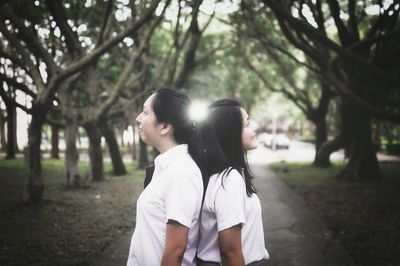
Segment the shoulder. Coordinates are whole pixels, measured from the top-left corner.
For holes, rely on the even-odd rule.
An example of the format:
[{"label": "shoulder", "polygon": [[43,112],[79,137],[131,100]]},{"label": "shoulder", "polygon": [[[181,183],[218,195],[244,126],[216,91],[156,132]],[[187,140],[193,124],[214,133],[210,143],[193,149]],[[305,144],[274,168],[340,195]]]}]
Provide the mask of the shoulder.
[{"label": "shoulder", "polygon": [[237,184],[244,184],[244,179],[242,175],[235,169],[231,168],[228,168],[220,173],[218,177],[223,179],[223,183],[230,184],[230,183]]},{"label": "shoulder", "polygon": [[215,194],[223,191],[227,192],[232,191],[233,193],[237,193],[239,191],[245,190],[245,183],[243,178],[241,174],[236,170],[232,168],[229,168],[217,174],[214,174],[210,179],[209,188],[215,192],[211,194]]},{"label": "shoulder", "polygon": [[199,168],[190,155],[188,153],[186,154],[181,156],[172,162],[168,168],[168,172],[174,176],[188,176],[192,177],[196,179],[199,178],[201,179],[201,172]]}]

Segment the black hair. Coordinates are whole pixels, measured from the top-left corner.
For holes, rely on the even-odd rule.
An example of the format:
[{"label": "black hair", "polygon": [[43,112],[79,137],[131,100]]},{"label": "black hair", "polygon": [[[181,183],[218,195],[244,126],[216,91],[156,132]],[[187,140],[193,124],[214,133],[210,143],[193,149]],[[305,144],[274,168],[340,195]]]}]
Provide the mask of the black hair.
[{"label": "black hair", "polygon": [[257,192],[250,181],[253,177],[249,169],[242,141],[243,123],[240,103],[231,99],[223,99],[215,102],[208,107],[208,115],[206,119],[197,123],[193,136],[189,144],[189,153],[198,165],[202,173],[204,187],[206,188],[210,177],[214,174],[218,173],[222,173],[226,176],[231,170],[235,169],[242,174],[245,180],[246,188],[246,194],[249,196]]},{"label": "black hair", "polygon": [[194,128],[193,123],[189,116],[189,109],[191,102],[190,98],[185,94],[177,89],[165,88],[161,88],[155,92],[155,95],[152,102],[152,107],[156,117],[158,123],[168,123],[172,125],[173,129],[173,136],[175,140],[178,144],[184,144],[188,143],[191,136]]}]

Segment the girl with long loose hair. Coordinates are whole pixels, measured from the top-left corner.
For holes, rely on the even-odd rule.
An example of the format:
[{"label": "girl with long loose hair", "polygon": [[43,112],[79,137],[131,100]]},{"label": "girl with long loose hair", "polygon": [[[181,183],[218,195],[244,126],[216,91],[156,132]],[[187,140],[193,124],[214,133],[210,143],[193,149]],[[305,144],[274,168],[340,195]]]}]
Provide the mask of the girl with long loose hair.
[{"label": "girl with long loose hair", "polygon": [[249,169],[246,157],[246,151],[256,148],[255,132],[250,123],[249,116],[236,100],[224,99],[215,102],[209,106],[207,118],[197,124],[194,134],[189,144],[189,152],[201,170],[205,192],[200,221],[200,238],[197,251],[198,265],[261,265],[270,257],[265,247],[260,201],[251,181],[253,177]]}]

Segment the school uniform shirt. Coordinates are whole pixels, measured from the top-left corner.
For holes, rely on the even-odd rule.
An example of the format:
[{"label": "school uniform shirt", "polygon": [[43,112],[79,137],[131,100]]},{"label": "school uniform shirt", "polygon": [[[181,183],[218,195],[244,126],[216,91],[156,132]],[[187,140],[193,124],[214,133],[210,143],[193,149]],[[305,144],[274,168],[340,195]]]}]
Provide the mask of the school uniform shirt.
[{"label": "school uniform shirt", "polygon": [[[257,194],[253,193],[250,197],[247,196],[245,182],[241,174],[237,170],[233,169],[227,175],[219,174],[215,174],[210,177],[206,192],[201,215],[200,239],[197,256],[204,261],[221,263],[220,251],[218,244],[218,232],[236,225],[242,224],[241,235],[241,239],[242,251],[246,265],[253,262],[269,258],[269,254],[265,247],[260,201]],[[223,177],[223,183],[220,182]]]},{"label": "school uniform shirt", "polygon": [[198,167],[189,154],[187,149],[187,145],[184,144],[173,147],[164,153],[157,156],[155,160],[155,169],[151,181],[138,198],[136,212],[136,226],[132,237],[127,264],[129,266],[158,266],[161,264],[166,238],[166,228],[168,220],[174,220],[189,228],[188,242],[184,255],[182,265],[186,266],[195,265],[194,261],[198,242],[199,232],[199,216],[202,202],[203,188],[201,173]]}]

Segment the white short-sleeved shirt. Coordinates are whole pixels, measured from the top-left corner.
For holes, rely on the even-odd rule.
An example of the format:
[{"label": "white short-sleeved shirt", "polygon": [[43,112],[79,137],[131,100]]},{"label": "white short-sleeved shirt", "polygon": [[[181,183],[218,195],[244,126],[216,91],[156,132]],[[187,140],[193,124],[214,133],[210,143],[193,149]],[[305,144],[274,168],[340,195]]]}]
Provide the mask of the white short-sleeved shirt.
[{"label": "white short-sleeved shirt", "polygon": [[[242,224],[241,237],[242,250],[246,265],[250,263],[264,259],[268,259],[269,255],[265,247],[260,200],[255,192],[251,197],[247,197],[244,178],[238,171],[233,169],[228,175],[216,174],[210,177],[206,192],[201,216],[200,239],[197,256],[204,261],[216,262],[221,263],[220,251],[218,244],[218,232],[238,224]],[[220,182],[223,177],[223,183]]]},{"label": "white short-sleeved shirt", "polygon": [[184,256],[182,265],[188,266],[194,264],[199,234],[199,217],[203,193],[203,186],[201,172],[196,164],[188,153],[186,144],[182,144],[174,147],[156,157],[155,162],[155,170],[151,181],[138,198],[136,213],[136,226],[132,237],[127,265],[130,266],[159,266],[163,255],[166,237],[166,228],[168,220],[174,220],[189,228],[188,242]]}]

